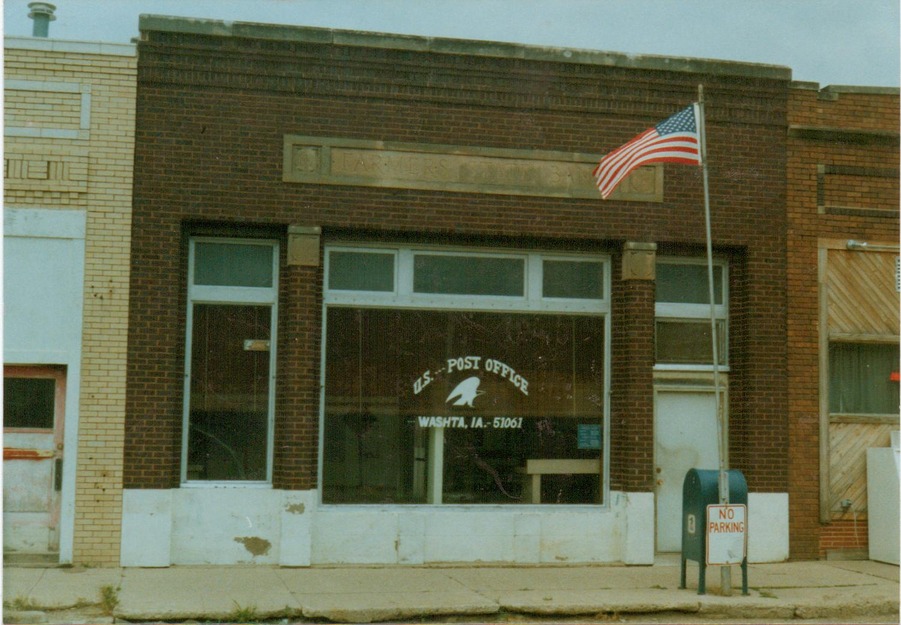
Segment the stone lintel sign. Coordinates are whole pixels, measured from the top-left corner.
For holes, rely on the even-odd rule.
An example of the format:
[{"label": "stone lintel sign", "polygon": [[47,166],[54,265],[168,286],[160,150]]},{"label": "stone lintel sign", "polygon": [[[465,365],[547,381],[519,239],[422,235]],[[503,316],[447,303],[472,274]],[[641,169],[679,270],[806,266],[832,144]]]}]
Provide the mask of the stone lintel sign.
[{"label": "stone lintel sign", "polygon": [[[582,198],[602,201],[591,174],[599,156],[586,154],[518,149],[504,149],[417,143],[403,143],[292,135],[284,135],[283,182],[294,183],[384,187],[459,192],[552,197]],[[661,203],[663,192],[663,168],[659,164],[638,169],[622,183],[610,199]]]}]

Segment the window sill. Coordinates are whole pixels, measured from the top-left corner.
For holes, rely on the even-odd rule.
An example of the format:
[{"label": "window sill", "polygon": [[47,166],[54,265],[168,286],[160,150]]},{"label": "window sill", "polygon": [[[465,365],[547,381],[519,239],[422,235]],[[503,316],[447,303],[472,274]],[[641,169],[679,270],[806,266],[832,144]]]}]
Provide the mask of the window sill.
[{"label": "window sill", "polygon": [[[698,372],[713,373],[713,365],[696,365],[664,364],[656,364],[653,368],[654,371],[661,371]],[[721,373],[728,373],[731,368],[727,365],[720,365],[717,370]]]},{"label": "window sill", "polygon": [[869,424],[880,425],[884,424],[895,425],[899,422],[899,414],[858,414],[842,413],[840,414],[829,414],[829,423],[844,424]]},{"label": "window sill", "polygon": [[180,483],[180,488],[243,488],[266,489],[272,489],[272,485],[268,482],[246,481],[189,481]]},{"label": "window sill", "polygon": [[613,508],[608,504],[538,504],[526,503],[504,504],[461,504],[443,503],[439,504],[417,503],[404,504],[326,503],[319,503],[319,509],[328,511],[351,510],[359,511],[363,510],[378,512],[384,511],[388,512],[403,509],[413,511],[427,510],[431,512],[443,510],[458,512],[476,513],[480,511],[490,511],[494,513],[501,513],[506,512],[513,513],[527,511],[531,513],[544,510],[557,513],[568,510],[577,511],[593,510],[600,512],[609,512]]}]

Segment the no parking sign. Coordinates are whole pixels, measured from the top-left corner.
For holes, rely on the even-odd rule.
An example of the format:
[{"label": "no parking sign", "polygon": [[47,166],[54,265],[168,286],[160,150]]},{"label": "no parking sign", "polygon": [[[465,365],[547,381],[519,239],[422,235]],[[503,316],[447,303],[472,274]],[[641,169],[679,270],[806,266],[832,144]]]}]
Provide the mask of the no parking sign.
[{"label": "no parking sign", "polygon": [[712,504],[707,506],[706,541],[707,546],[706,563],[710,565],[741,564],[746,556],[747,548],[747,505]]}]

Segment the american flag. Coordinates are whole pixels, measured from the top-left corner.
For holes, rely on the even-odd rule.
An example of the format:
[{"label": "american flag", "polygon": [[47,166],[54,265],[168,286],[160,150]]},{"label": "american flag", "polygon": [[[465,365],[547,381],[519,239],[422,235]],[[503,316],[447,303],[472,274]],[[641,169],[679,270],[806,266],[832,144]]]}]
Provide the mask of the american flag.
[{"label": "american flag", "polygon": [[697,104],[692,104],[637,136],[630,141],[604,156],[593,172],[596,184],[604,199],[608,198],[619,184],[635,169],[644,165],[660,162],[668,162],[695,165],[701,165],[699,133],[699,108]]}]

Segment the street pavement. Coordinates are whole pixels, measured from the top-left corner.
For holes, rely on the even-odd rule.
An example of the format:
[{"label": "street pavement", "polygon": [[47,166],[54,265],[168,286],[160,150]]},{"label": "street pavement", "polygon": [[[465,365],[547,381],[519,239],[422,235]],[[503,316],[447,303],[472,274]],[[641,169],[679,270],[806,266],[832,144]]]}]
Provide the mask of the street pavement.
[{"label": "street pavement", "polygon": [[480,566],[316,566],[305,568],[283,568],[271,566],[175,566],[167,568],[45,568],[5,567],[3,581],[4,623],[110,623],[124,620],[141,622],[194,620],[236,623],[257,621],[366,623],[379,621],[410,622],[433,618],[487,622],[569,619],[607,621],[628,617],[690,617],[709,621],[810,619],[820,622],[899,622],[899,567],[871,561],[819,561],[748,565],[749,595],[741,594],[741,569],[731,566],[732,595],[721,592],[719,567],[707,567],[707,594],[698,595],[698,564],[689,561],[686,589],[679,589],[680,569],[678,557],[664,556],[653,566],[590,565]]}]

